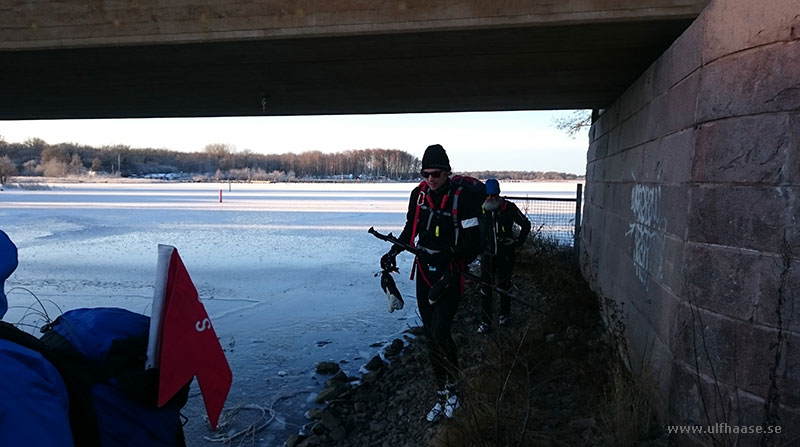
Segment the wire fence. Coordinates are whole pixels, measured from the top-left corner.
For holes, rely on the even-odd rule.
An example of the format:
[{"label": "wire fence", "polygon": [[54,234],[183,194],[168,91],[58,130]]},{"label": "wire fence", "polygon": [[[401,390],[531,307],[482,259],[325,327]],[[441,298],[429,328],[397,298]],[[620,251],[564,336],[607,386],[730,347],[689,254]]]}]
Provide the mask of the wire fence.
[{"label": "wire fence", "polygon": [[515,203],[520,210],[528,217],[532,224],[531,235],[555,242],[561,245],[577,247],[579,239],[582,205],[582,184],[578,184],[574,198],[530,197],[508,196],[504,198]]}]

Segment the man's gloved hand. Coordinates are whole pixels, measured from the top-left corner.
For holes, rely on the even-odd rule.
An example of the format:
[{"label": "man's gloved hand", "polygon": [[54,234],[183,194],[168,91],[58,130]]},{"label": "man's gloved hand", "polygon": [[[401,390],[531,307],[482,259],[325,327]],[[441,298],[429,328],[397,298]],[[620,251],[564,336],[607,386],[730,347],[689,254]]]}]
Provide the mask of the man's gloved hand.
[{"label": "man's gloved hand", "polygon": [[403,250],[396,247],[397,246],[393,246],[387,253],[382,256],[380,260],[380,265],[382,271],[397,271],[396,256]]},{"label": "man's gloved hand", "polygon": [[454,286],[456,277],[449,271],[445,271],[442,277],[435,283],[433,285],[429,291],[428,296],[429,303],[432,305],[436,304],[440,299],[444,297],[450,288]]},{"label": "man's gloved hand", "polygon": [[516,245],[517,241],[515,239],[511,238],[504,238],[497,241],[499,242],[501,246],[511,248],[518,246]]}]

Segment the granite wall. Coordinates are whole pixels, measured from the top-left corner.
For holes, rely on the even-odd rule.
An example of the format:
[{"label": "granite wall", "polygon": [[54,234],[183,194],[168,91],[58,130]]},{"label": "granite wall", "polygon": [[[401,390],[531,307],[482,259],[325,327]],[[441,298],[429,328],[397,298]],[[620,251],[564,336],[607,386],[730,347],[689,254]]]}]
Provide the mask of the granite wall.
[{"label": "granite wall", "polygon": [[753,434],[721,433],[675,436],[679,444],[707,445],[738,441],[742,445],[779,445],[800,435],[800,198],[800,4],[795,0],[776,0],[764,3],[747,0],[713,0],[695,22],[609,109],[599,111],[591,130],[581,247],[582,272],[610,309],[618,310],[625,325],[627,349],[634,372],[647,365],[657,372],[658,384],[655,394],[659,419],[663,425],[735,426],[781,426],[781,434]]}]

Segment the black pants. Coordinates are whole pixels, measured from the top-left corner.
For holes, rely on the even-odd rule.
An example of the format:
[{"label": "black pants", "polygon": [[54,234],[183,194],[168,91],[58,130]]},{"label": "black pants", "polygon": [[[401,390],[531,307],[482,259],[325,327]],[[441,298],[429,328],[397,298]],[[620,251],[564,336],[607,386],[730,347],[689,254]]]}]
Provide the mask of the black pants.
[{"label": "black pants", "polygon": [[456,382],[458,377],[458,355],[456,346],[451,333],[452,323],[462,297],[462,287],[461,278],[457,278],[453,284],[435,304],[431,305],[428,299],[428,295],[431,287],[428,283],[433,284],[442,276],[440,271],[430,271],[428,266],[420,263],[420,268],[417,272],[416,284],[417,302],[425,334],[429,340],[429,354],[435,377],[436,387],[440,390],[445,388],[445,384]]},{"label": "black pants", "polygon": [[[493,288],[488,285],[495,286],[504,291],[509,291],[511,284],[511,279],[515,258],[515,251],[512,249],[500,250],[497,255],[482,254],[480,263],[481,267],[481,277],[482,281],[488,284],[481,285],[482,305],[482,321],[488,323],[492,323],[494,305],[493,298]],[[509,315],[510,309],[510,298],[504,294],[500,294],[500,315]]]}]

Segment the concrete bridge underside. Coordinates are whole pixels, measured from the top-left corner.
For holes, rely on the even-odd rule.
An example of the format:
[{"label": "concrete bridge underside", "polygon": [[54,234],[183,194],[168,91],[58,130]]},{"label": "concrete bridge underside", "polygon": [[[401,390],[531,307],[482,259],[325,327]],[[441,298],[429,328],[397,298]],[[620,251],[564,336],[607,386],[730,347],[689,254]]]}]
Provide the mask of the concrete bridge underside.
[{"label": "concrete bridge underside", "polygon": [[390,113],[581,108],[607,108],[689,25],[709,1],[699,0],[508,2],[469,0],[435,2],[411,1],[381,2],[263,2],[257,5],[230,0],[202,6],[187,2],[125,1],[86,2],[80,5],[51,1],[13,1],[0,15],[0,119],[239,116],[364,113]]}]

